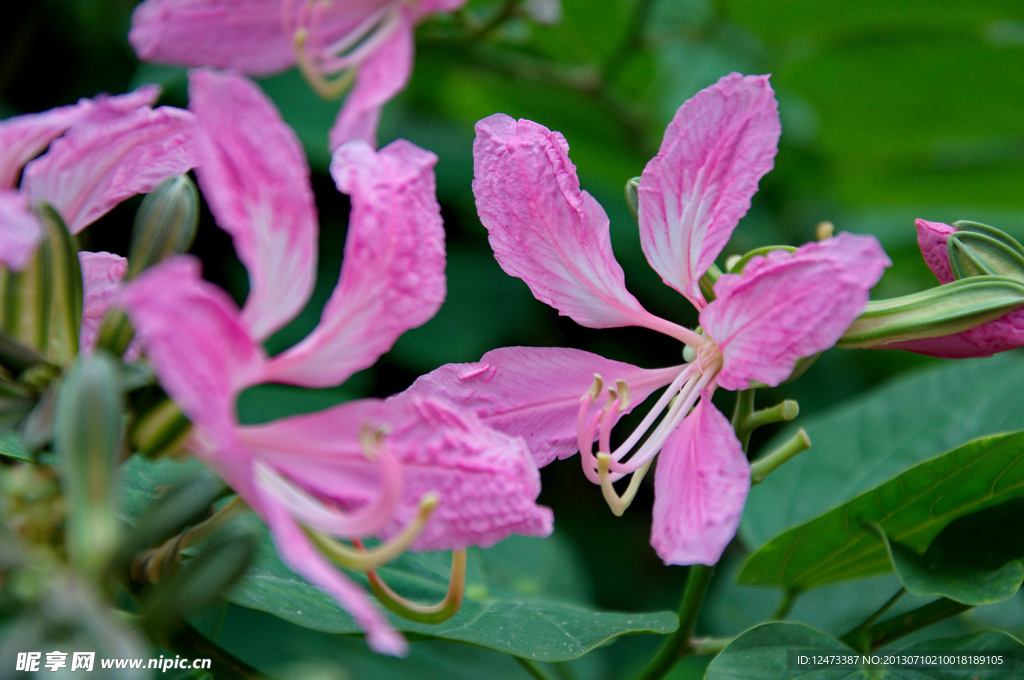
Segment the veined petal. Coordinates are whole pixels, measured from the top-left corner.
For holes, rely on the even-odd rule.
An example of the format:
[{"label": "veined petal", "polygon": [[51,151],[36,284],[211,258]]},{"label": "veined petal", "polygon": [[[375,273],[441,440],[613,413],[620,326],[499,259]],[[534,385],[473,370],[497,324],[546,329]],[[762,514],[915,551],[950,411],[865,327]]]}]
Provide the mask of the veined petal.
[{"label": "veined petal", "polygon": [[307,301],[315,281],[316,259],[317,219],[308,166],[300,142],[257,86],[245,78],[200,70],[190,74],[190,106],[196,115],[197,178],[219,226],[231,234],[237,253],[249,272],[250,290],[241,317],[255,339],[262,341],[294,317]]},{"label": "veined petal", "polygon": [[409,7],[401,8],[397,25],[387,39],[382,43],[359,65],[355,84],[347,96],[337,119],[329,134],[330,147],[333,151],[349,140],[363,140],[372,146],[376,146],[376,133],[382,107],[407,85],[413,66],[413,27]]},{"label": "veined petal", "polygon": [[[415,394],[441,397],[473,413],[487,425],[508,435],[524,437],[537,466],[542,467],[557,459],[565,459],[578,451],[577,422],[581,398],[594,384],[595,374],[599,374],[608,388],[614,388],[617,381],[622,380],[629,386],[630,398],[626,411],[609,416],[616,419],[642,402],[654,391],[670,383],[680,372],[680,367],[650,370],[611,360],[582,350],[557,348],[508,347],[487,352],[479,362],[445,365],[418,379],[408,391]],[[600,396],[591,407],[591,415],[604,408],[604,399]]]},{"label": "veined petal", "polygon": [[26,197],[14,190],[0,190],[0,263],[16,270],[21,270],[27,263],[41,241],[43,236],[42,227],[29,209]]},{"label": "veined petal", "polygon": [[125,95],[111,96],[100,96],[93,100],[83,99],[76,104],[52,109],[44,112],[16,116],[0,122],[0,190],[16,187],[23,166],[42,152],[56,138],[77,122],[90,118],[123,114],[140,107],[154,103],[160,91],[156,85],[147,85]]},{"label": "veined petal", "polygon": [[367,643],[374,651],[395,656],[404,656],[407,652],[407,644],[403,637],[389,625],[382,613],[372,602],[366,592],[326,560],[288,513],[273,497],[264,492],[262,496],[262,509],[260,513],[270,530],[279,554],[285,564],[316,586],[324,589],[350,614],[365,632]]},{"label": "veined petal", "polygon": [[843,233],[824,241],[805,245],[793,254],[783,251],[773,251],[766,257],[756,257],[747,264],[742,275],[730,274],[721,277],[714,287],[716,299],[700,313],[700,322],[707,334],[715,341],[725,360],[716,383],[729,390],[747,389],[754,380],[774,387],[790,376],[797,360],[820,352],[834,345],[865,307],[871,289],[891,263],[874,237]]},{"label": "veined petal", "polygon": [[199,261],[189,256],[180,256],[165,261],[146,270],[125,287],[118,303],[125,309],[139,337],[145,345],[145,352],[162,386],[190,420],[206,429],[219,441],[233,441],[232,429],[236,423],[235,400],[240,391],[258,381],[265,358],[240,321],[237,308],[225,292],[201,279]]},{"label": "veined petal", "polygon": [[773,166],[781,129],[776,101],[767,76],[744,76],[734,73],[724,77],[683,104],[666,130],[660,150],[644,169],[639,186],[639,221],[642,246],[648,261],[666,283],[699,305],[704,302],[696,283],[728,242],[735,227],[748,210],[759,181]]},{"label": "veined petal", "polygon": [[926,263],[942,284],[950,283],[955,278],[951,267],[947,245],[948,236],[957,231],[952,225],[919,219],[915,221],[919,247]]},{"label": "veined petal", "polygon": [[737,530],[750,486],[750,469],[740,443],[737,439],[729,422],[712,404],[707,392],[702,392],[701,401],[669,437],[659,454],[655,476],[655,494],[651,543],[665,564],[684,565],[698,564],[715,565]]},{"label": "veined petal", "polygon": [[295,54],[292,36],[285,33],[282,14],[282,0],[147,0],[135,8],[128,38],[140,60],[194,66],[209,66],[234,69],[254,75],[264,75],[286,69],[295,62]]},{"label": "veined petal", "polygon": [[128,197],[149,191],[166,178],[186,172],[195,164],[192,151],[193,117],[186,111],[165,107],[155,109],[139,108],[123,115],[110,115],[111,111],[75,125],[62,137],[53,141],[47,153],[25,166],[22,188],[32,201],[46,201],[55,207],[72,233],[77,233]]},{"label": "veined petal", "polygon": [[407,330],[423,324],[434,315],[446,296],[444,236],[433,171],[437,156],[401,139],[376,152],[363,141],[356,140],[337,149],[330,169],[339,189],[351,197],[352,207],[340,280],[323,311],[319,325],[303,341],[271,360],[267,375],[270,380],[319,387],[341,383],[353,373],[373,364]]},{"label": "veined petal", "polygon": [[477,122],[474,146],[474,191],[479,217],[489,232],[489,241],[504,272],[524,280],[535,297],[584,326],[599,328],[635,325],[657,327],[657,320],[626,290],[623,271],[612,253],[607,214],[589,193],[582,191],[563,136],[527,119],[517,121],[503,114],[496,114]]},{"label": "veined petal", "polygon": [[[356,509],[376,492],[377,474],[373,462],[361,458],[360,433],[366,427],[384,431],[384,444],[403,468],[403,494],[392,519],[381,534],[384,538],[396,534],[416,516],[422,496],[432,491],[440,498],[425,528],[413,544],[415,550],[458,550],[470,545],[489,546],[511,534],[547,535],[552,529],[551,510],[535,504],[540,490],[539,474],[521,439],[508,437],[486,427],[470,413],[419,395],[402,394],[385,401],[363,399],[313,414],[282,419],[267,424],[242,428],[239,436],[260,458],[318,495],[338,503],[344,509]],[[347,482],[329,471],[344,472]],[[323,475],[314,474],[317,467],[325,471]]]},{"label": "veined petal", "polygon": [[105,313],[114,302],[121,289],[121,282],[127,270],[127,260],[123,257],[105,252],[92,252],[80,251],[79,258],[83,282],[83,304],[79,343],[80,351],[84,354],[91,352],[97,338],[100,324]]}]

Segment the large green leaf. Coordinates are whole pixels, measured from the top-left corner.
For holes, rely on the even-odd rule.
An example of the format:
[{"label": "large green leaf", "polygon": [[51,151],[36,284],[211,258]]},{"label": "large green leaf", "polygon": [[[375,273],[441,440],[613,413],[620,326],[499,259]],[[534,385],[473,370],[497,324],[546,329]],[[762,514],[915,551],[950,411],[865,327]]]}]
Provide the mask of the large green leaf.
[{"label": "large green leaf", "polygon": [[885,545],[868,523],[877,523],[890,537],[913,550],[923,550],[947,524],[958,517],[1024,495],[1024,432],[979,439],[918,465],[884,484],[817,518],[784,533],[761,548],[749,558],[739,577],[740,582],[804,589],[884,572],[891,568]]},{"label": "large green leaf", "polygon": [[833,666],[818,665],[812,669],[809,663],[800,664],[799,655],[812,659],[817,655],[831,658],[861,656],[831,635],[801,624],[775,622],[761,625],[747,631],[732,642],[709,666],[705,680],[889,680],[1002,680],[1012,677],[1013,669],[1024,662],[1024,648],[1018,640],[1002,632],[986,631],[966,637],[925,641],[904,649],[873,652],[879,657],[904,655],[915,656],[927,652],[954,654],[964,652],[981,656],[998,656],[1003,662],[996,665],[965,665],[960,668],[948,663],[929,666],[904,664],[881,667]]},{"label": "large green leaf", "polygon": [[808,521],[898,475],[912,466],[979,436],[1024,429],[1024,403],[1019,394],[1024,381],[1024,356],[1016,351],[989,358],[946,363],[937,368],[901,378],[845,404],[837,410],[815,417],[801,418],[764,447],[769,451],[793,435],[797,426],[805,428],[813,444],[812,449],[784,465],[750,493],[739,534],[754,549],[789,528]]},{"label": "large green leaf", "polygon": [[[678,623],[673,612],[631,614],[596,611],[586,604],[585,570],[556,536],[545,539],[513,537],[488,550],[469,550],[470,572],[467,578],[466,598],[457,616],[439,625],[418,624],[388,615],[393,626],[411,636],[462,642],[538,661],[564,661],[578,657],[623,635],[672,632]],[[269,535],[265,531],[256,556],[248,571],[227,596],[228,601],[246,608],[266,612],[293,624],[325,633],[355,635],[362,631],[331,597],[293,573],[279,560]],[[449,556],[441,553],[408,553],[378,571],[385,581],[404,596],[414,600],[435,601],[443,597],[448,582]],[[138,515],[155,494],[155,488],[182,474],[181,466],[166,460],[155,464],[136,458],[125,464],[124,511],[129,518]]]},{"label": "large green leaf", "polygon": [[902,544],[891,540],[879,526],[876,531],[886,540],[894,569],[908,591],[921,596],[943,596],[969,605],[981,605],[1003,601],[1013,596],[1024,581],[1024,533],[1020,529],[1024,521],[1024,498],[1018,498],[956,519],[944,528],[921,554]]}]

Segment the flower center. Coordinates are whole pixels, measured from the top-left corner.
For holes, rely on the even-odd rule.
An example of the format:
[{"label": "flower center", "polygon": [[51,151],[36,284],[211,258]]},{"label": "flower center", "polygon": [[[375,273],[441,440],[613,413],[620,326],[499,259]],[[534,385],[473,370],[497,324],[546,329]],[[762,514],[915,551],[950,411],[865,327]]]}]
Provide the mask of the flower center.
[{"label": "flower center", "polygon": [[[591,407],[605,390],[603,378],[596,374],[591,388],[581,398],[577,424],[577,435],[583,471],[588,480],[601,486],[604,497],[615,515],[621,515],[631,502],[654,458],[670,436],[692,409],[705,389],[714,386],[714,379],[722,367],[722,354],[712,340],[697,349],[695,360],[684,367],[633,432],[613,451],[610,445],[611,431],[619,414],[629,408],[629,388],[624,381],[617,381],[614,389],[608,388],[604,407],[590,416]],[[631,475],[629,486],[621,496],[614,490],[613,483]],[[595,438],[598,443],[598,453],[593,448]]]},{"label": "flower center", "polygon": [[331,12],[335,0],[285,0],[282,6],[282,22],[285,33],[293,38],[298,68],[314,90],[324,98],[331,99],[342,95],[353,83],[358,66],[395,32],[400,23],[403,0],[391,0],[350,25],[342,26],[337,17],[345,11],[342,2],[340,11]]}]

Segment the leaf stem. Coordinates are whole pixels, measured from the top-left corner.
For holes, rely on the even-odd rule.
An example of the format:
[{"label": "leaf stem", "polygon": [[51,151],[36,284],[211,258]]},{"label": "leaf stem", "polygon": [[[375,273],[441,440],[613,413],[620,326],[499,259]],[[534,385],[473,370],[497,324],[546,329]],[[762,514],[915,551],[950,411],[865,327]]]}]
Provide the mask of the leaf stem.
[{"label": "leaf stem", "polygon": [[783,599],[772,616],[772,620],[782,620],[786,618],[790,612],[797,598],[803,592],[798,589],[789,588],[784,591]]},{"label": "leaf stem", "polygon": [[736,434],[742,446],[744,452],[747,451],[752,430],[745,427],[745,424],[751,416],[754,411],[754,401],[755,389],[749,389],[737,392],[735,405],[731,423]]},{"label": "leaf stem", "polygon": [[667,639],[639,676],[639,680],[659,680],[665,676],[679,660],[698,652],[693,639],[696,620],[714,572],[714,567],[696,564],[689,567],[687,579],[679,609],[679,627]]},{"label": "leaf stem", "polygon": [[863,624],[841,638],[843,642],[860,651],[875,650],[916,631],[966,611],[974,607],[945,598],[939,599],[912,611],[871,626],[870,621],[884,613],[902,594],[902,590],[881,608],[868,623],[867,627]]}]

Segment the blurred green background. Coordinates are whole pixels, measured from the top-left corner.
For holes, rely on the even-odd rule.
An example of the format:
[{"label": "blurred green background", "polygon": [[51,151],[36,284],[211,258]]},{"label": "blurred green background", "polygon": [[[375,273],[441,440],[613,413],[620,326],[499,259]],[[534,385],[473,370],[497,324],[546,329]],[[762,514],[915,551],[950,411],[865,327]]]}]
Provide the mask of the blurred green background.
[{"label": "blurred green background", "polygon": [[[657,150],[664,127],[682,101],[728,72],[771,73],[783,123],[779,156],[725,254],[774,243],[799,244],[812,239],[817,222],[830,219],[839,230],[876,234],[895,263],[873,295],[888,298],[935,284],[916,248],[913,218],[950,222],[964,218],[993,224],[1024,240],[1024,5],[1018,0],[834,0],[563,0],[561,21],[548,26],[517,16],[477,40],[451,17],[438,17],[418,29],[415,73],[407,90],[385,108],[379,142],[404,137],[438,154],[438,190],[448,234],[448,301],[434,320],[406,334],[380,363],[337,389],[311,391],[272,386],[252,389],[240,401],[240,415],[250,422],[316,409],[356,396],[382,396],[404,388],[418,375],[447,362],[475,361],[488,349],[508,345],[572,346],[650,367],[678,361],[679,346],[646,330],[584,330],[533,299],[524,283],[504,275],[494,261],[472,203],[472,146],[474,121],[496,112],[534,120],[566,135],[581,181],[610,214],[614,246],[632,292],[654,313],[694,326],[694,311],[647,267],[621,189]],[[121,92],[149,81],[163,84],[165,104],[186,106],[184,69],[137,63],[126,40],[133,0],[40,0],[9,7],[0,34],[0,116],[43,110],[103,91]],[[582,555],[580,580],[592,579],[596,604],[633,610],[675,607],[683,570],[662,567],[647,543],[651,494],[647,489],[623,519],[615,520],[572,460],[545,469],[542,501],[555,508],[558,527]],[[260,81],[304,142],[314,173],[322,230],[318,293],[300,318],[270,341],[271,352],[287,347],[311,329],[338,276],[348,205],[327,176],[327,132],[340,103],[320,101],[294,71]],[[933,361],[903,352],[836,352],[825,354],[799,382],[758,395],[767,404],[783,396],[797,398],[804,414],[823,411],[899,372],[918,368]],[[233,256],[229,240],[206,214],[197,246],[209,277],[245,298],[245,273]],[[86,233],[86,248],[122,251],[136,203],[128,203]],[[627,667],[657,640],[639,638],[619,642],[608,664]],[[500,0],[472,0],[465,9],[470,21],[482,26],[501,4]]]}]

